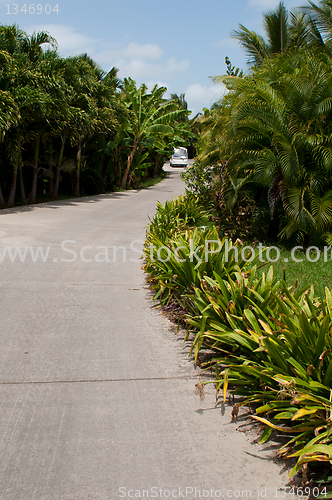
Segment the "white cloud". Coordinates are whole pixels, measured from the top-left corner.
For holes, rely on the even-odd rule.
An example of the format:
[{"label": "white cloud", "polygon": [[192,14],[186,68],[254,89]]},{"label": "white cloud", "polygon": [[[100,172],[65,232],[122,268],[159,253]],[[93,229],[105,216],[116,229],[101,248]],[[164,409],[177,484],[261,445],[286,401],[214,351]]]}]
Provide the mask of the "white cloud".
[{"label": "white cloud", "polygon": [[109,44],[103,43],[103,47],[100,51],[97,47],[94,51],[94,55],[102,63],[107,64],[111,61],[117,60],[121,63],[129,61],[156,61],[161,59],[163,54],[162,50],[157,44],[147,44],[141,45],[135,42],[131,42],[126,46],[122,47],[118,47],[117,44]]},{"label": "white cloud", "polygon": [[123,48],[118,50],[118,55],[129,59],[133,59],[137,58],[140,59],[157,60],[162,57],[162,50],[158,45],[154,44],[148,44],[140,45],[135,42],[130,42],[127,46]]},{"label": "white cloud", "polygon": [[201,111],[204,106],[208,108],[223,95],[226,89],[225,85],[221,84],[215,85],[202,85],[198,83],[195,83],[188,86],[185,91],[185,96],[188,103],[189,110],[192,110],[192,116]]},{"label": "white cloud", "polygon": [[174,56],[165,60],[162,49],[156,44],[140,44],[133,41],[122,47],[119,43],[104,42],[104,40],[92,38],[79,32],[73,26],[48,24],[48,25],[33,26],[27,33],[31,33],[35,30],[44,30],[49,32],[58,42],[60,53],[65,56],[73,54],[79,54],[87,52],[106,72],[113,66],[119,68],[119,78],[130,77],[141,82],[148,80],[161,81],[167,79],[172,79],[185,72],[188,68],[190,64],[188,59],[177,61]]},{"label": "white cloud", "polygon": [[72,53],[82,53],[87,52],[88,48],[98,44],[97,43],[101,40],[97,40],[76,31],[73,27],[65,25],[57,24],[49,24],[45,25],[41,25],[33,26],[24,31],[31,35],[33,31],[41,31],[41,30],[49,32],[57,41],[59,45],[59,51],[64,55],[68,55]]},{"label": "white cloud", "polygon": [[173,57],[164,62],[162,61],[157,63],[148,61],[143,59],[133,58],[132,59],[118,58],[112,59],[113,63],[119,70],[119,77],[130,76],[133,78],[142,80],[143,78],[151,80],[153,78],[157,80],[166,78],[173,78],[186,71],[189,66],[189,60],[184,60],[179,62]]},{"label": "white cloud", "polygon": [[160,80],[159,81],[151,80],[147,80],[145,83],[150,91],[151,90],[152,90],[155,85],[158,85],[158,87],[166,87],[168,90],[169,85],[168,83]]},{"label": "white cloud", "polygon": [[216,47],[226,49],[238,49],[239,45],[239,42],[235,39],[230,37],[226,37],[218,40],[211,45],[214,47]]}]

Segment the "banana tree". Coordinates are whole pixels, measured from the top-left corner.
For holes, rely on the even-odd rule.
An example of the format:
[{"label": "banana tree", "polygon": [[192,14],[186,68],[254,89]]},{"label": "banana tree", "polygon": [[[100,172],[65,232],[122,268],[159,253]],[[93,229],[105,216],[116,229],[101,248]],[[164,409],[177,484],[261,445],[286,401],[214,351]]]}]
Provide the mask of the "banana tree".
[{"label": "banana tree", "polygon": [[184,109],[179,109],[179,104],[172,100],[168,101],[162,98],[166,91],[166,87],[159,87],[155,85],[150,93],[147,92],[147,87],[143,84],[138,88],[133,80],[129,78],[124,80],[124,101],[126,102],[129,116],[127,133],[131,140],[131,149],[127,159],[126,167],[122,178],[121,187],[125,188],[133,159],[136,151],[143,138],[148,136],[169,135],[173,134],[174,125],[177,119],[187,113]]}]

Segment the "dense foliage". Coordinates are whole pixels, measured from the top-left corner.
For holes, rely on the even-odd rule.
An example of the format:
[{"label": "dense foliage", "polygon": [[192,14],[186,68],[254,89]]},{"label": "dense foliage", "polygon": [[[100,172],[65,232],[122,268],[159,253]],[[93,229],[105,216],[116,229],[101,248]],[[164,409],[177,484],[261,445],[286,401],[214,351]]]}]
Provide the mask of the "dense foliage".
[{"label": "dense foliage", "polygon": [[[262,262],[258,247],[268,255],[268,250],[259,244],[253,260],[249,260],[248,251],[241,241],[266,241],[274,237],[306,245],[332,241],[332,144],[331,140],[332,104],[332,0],[322,0],[318,6],[312,1],[299,11],[288,12],[282,2],[275,11],[264,14],[265,39],[241,25],[233,35],[246,51],[252,67],[245,75],[226,58],[227,74],[214,80],[225,83],[227,91],[221,99],[199,117],[200,134],[195,165],[182,175],[191,193],[157,208],[156,216],[148,228],[146,248],[146,267],[156,298],[172,318],[187,326],[195,360],[204,369],[215,372],[213,381],[225,404],[228,391],[238,396],[232,415],[236,417],[241,405],[250,405],[253,419],[263,424],[260,442],[264,443],[272,436],[285,436],[278,455],[296,459],[290,475],[300,473],[310,498],[332,498],[329,485],[332,480],[332,343],[332,297],[329,288],[318,298],[312,285],[300,289],[298,284],[275,279],[272,267],[265,273],[258,269]],[[217,219],[205,206],[211,201],[219,211]]]},{"label": "dense foliage", "polygon": [[228,63],[228,75],[214,79],[226,85],[227,91],[220,101],[201,117],[202,133],[198,147],[199,155],[191,173],[187,173],[188,187],[198,184],[200,178],[209,179],[210,174],[216,174],[209,186],[213,193],[218,190],[222,206],[232,211],[236,210],[238,201],[247,195],[260,207],[270,212],[270,226],[261,237],[276,233],[280,239],[307,244],[331,240],[332,220],[332,154],[331,131],[332,105],[332,1],[324,0],[318,6],[313,3],[300,11],[287,12],[282,2],[276,11],[264,15],[264,24],[267,36],[266,40],[242,26],[234,34],[248,54],[252,66],[245,76],[236,75]]},{"label": "dense foliage", "polygon": [[321,487],[322,498],[331,498],[326,486],[332,478],[332,343],[331,339],[332,317],[332,295],[327,287],[323,298],[317,298],[313,287],[299,288],[297,284],[290,286],[273,278],[273,266],[265,273],[257,275],[257,266],[267,260],[267,248],[262,248],[254,254],[238,240],[234,242],[220,236],[211,219],[211,212],[198,196],[189,193],[164,205],[158,204],[156,215],[148,227],[146,245],[146,271],[161,307],[175,319],[188,327],[187,339],[192,331],[192,351],[199,366],[215,372],[214,382],[218,392],[222,389],[222,401],[225,402],[228,389],[239,397],[233,410],[235,416],[241,405],[251,405],[253,418],[265,426],[259,442],[265,443],[273,431],[286,437],[279,451],[280,456],[297,458],[290,475],[301,472],[303,485],[312,479]]},{"label": "dense foliage", "polygon": [[107,73],[103,72],[87,54],[64,58],[58,54],[56,40],[44,31],[29,36],[16,25],[0,27],[0,207],[10,207],[17,203],[34,203],[47,192],[50,198],[55,199],[61,194],[79,196],[81,191],[87,194],[101,193],[115,189],[136,186],[145,177],[155,177],[159,172],[166,158],[170,156],[174,146],[185,144],[186,138],[191,137],[190,126],[185,119],[189,113],[177,99],[164,99],[166,88],[155,86],[150,92],[144,84],[138,88],[130,77],[122,82],[117,78],[117,69],[113,68]]}]

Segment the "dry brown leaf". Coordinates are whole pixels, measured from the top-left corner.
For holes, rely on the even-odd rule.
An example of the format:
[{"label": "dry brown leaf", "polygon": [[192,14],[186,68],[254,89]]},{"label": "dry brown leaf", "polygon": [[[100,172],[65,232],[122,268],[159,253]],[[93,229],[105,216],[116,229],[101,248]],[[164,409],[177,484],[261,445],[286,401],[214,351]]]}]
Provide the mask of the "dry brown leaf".
[{"label": "dry brown leaf", "polygon": [[236,420],[238,416],[239,410],[239,404],[237,403],[236,402],[233,408],[231,413],[232,421]]}]

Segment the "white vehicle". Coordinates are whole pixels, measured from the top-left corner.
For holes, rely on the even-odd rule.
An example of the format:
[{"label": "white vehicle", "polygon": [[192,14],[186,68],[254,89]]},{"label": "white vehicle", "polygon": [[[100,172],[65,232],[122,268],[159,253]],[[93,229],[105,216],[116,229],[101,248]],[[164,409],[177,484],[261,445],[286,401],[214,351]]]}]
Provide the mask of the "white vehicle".
[{"label": "white vehicle", "polygon": [[170,159],[170,166],[173,167],[177,167],[175,166],[182,167],[187,167],[188,163],[188,153],[186,148],[182,147],[178,148],[174,148],[174,150],[173,154]]}]

